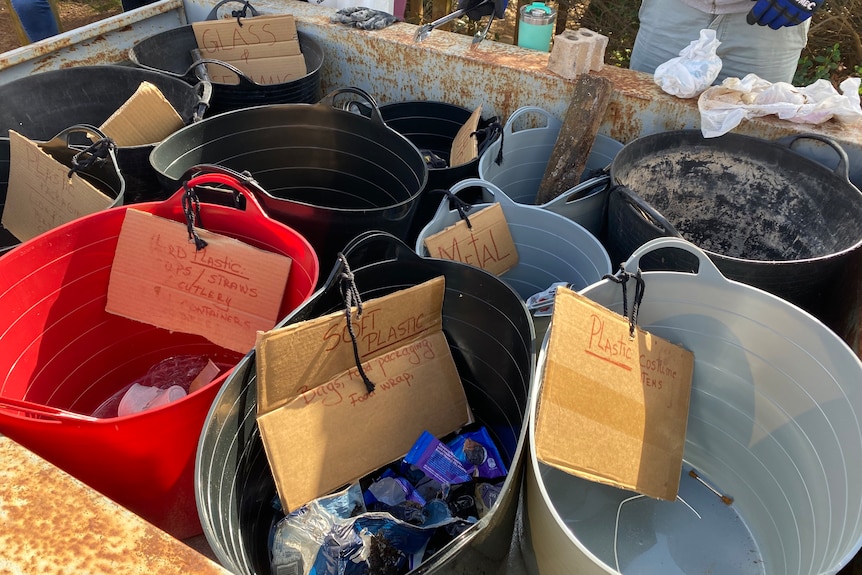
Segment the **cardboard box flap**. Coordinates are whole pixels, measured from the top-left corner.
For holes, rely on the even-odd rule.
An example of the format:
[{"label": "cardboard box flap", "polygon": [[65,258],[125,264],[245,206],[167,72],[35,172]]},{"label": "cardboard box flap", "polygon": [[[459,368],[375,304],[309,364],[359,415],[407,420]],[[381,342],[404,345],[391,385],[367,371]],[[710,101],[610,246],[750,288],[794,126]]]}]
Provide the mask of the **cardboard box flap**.
[{"label": "cardboard box flap", "polygon": [[693,353],[638,328],[631,338],[628,320],[567,288],[559,287],[556,293],[547,352],[536,415],[536,452],[540,461],[577,476],[631,490],[659,499],[672,500],[676,498],[681,470],[693,369]]},{"label": "cardboard box flap", "polygon": [[[266,455],[271,467],[282,506],[289,512],[404,456],[424,430],[440,438],[473,421],[464,391],[442,327],[443,277],[363,303],[363,317],[369,314],[365,326],[357,328],[363,369],[376,388],[369,394],[354,362],[351,343],[342,338],[345,317],[326,316],[260,335],[257,347],[258,373],[257,386],[259,399],[266,396],[267,406],[259,411],[257,419]],[[326,338],[335,333],[337,341]]]}]

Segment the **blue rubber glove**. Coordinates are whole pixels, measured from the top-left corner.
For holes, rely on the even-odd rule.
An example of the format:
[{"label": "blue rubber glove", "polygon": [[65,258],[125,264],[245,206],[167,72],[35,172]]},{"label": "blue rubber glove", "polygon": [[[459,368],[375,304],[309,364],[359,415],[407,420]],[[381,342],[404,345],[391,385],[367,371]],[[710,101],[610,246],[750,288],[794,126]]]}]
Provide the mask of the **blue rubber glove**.
[{"label": "blue rubber glove", "polygon": [[747,23],[752,24],[757,24],[775,29],[787,26],[795,26],[810,18],[815,10],[822,4],[823,0],[756,0],[756,3],[747,16]]},{"label": "blue rubber glove", "polygon": [[459,0],[458,5],[458,9],[463,9],[467,10],[466,14],[471,20],[476,21],[480,20],[484,16],[489,15],[493,13],[498,20],[504,18],[508,0]]}]

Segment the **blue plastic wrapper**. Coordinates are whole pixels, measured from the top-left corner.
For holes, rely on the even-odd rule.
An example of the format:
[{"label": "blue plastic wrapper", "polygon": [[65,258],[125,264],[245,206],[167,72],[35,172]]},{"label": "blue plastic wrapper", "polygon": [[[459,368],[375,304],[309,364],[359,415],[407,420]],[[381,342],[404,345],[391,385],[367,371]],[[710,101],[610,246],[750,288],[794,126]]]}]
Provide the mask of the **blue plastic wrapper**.
[{"label": "blue plastic wrapper", "polygon": [[425,499],[415,491],[414,487],[407,479],[396,476],[394,472],[390,469],[386,469],[379,479],[373,482],[364,492],[365,503],[367,507],[371,508],[375,503],[381,503],[388,506],[394,506],[406,501],[412,501],[418,503],[420,507],[425,504]]},{"label": "blue plastic wrapper", "polygon": [[484,427],[481,427],[475,431],[465,432],[460,434],[446,444],[463,465],[475,473],[477,478],[492,479],[507,476],[507,470],[495,445]]},{"label": "blue plastic wrapper", "polygon": [[469,482],[472,478],[470,470],[466,469],[453,451],[445,444],[425,430],[404,458],[404,462],[421,470],[426,476],[443,485],[449,485]]}]

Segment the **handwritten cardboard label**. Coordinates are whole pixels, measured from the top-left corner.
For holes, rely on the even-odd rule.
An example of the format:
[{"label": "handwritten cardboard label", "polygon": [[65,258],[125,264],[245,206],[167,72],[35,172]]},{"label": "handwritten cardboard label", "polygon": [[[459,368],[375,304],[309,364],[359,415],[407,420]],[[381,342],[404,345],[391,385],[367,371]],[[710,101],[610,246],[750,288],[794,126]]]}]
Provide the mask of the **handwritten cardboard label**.
[{"label": "handwritten cardboard label", "polygon": [[424,238],[424,244],[431,257],[453,260],[479,267],[495,274],[499,275],[515,266],[518,262],[518,254],[500,203],[495,203],[469,216],[472,229],[468,227],[466,222],[461,220],[439,232]]},{"label": "handwritten cardboard label", "polygon": [[536,451],[540,461],[577,476],[631,490],[664,500],[675,500],[678,491],[686,429],[693,367],[693,353],[637,328],[634,338],[630,338],[627,319],[562,286],[557,289],[536,420]]},{"label": "handwritten cardboard label", "polygon": [[42,150],[39,145],[10,129],[10,170],[5,204],[2,215],[2,225],[19,240],[25,241],[61,225],[109,207],[114,201],[91,184],[76,174],[69,177],[69,168]]},{"label": "handwritten cardboard label", "polygon": [[270,329],[276,324],[291,264],[289,257],[259,249],[231,238],[204,230],[197,230],[200,237],[209,244],[199,252],[189,240],[186,225],[137,210],[127,209],[120,233],[109,280],[106,311],[173,331],[200,335],[225,348],[245,354],[254,347],[257,331]]},{"label": "handwritten cardboard label", "polygon": [[100,130],[119,146],[135,146],[153,144],[159,142],[184,126],[183,120],[156,85],[143,81],[133,95],[101,125]]},{"label": "handwritten cardboard label", "polygon": [[[303,76],[308,72],[302,55],[293,14],[260,16],[242,20],[242,26],[234,19],[194,22],[192,27],[202,58],[225,61],[233,65],[258,84],[270,84],[283,83]],[[214,64],[207,64],[207,72],[214,83],[235,84],[239,82],[239,78],[225,67]]]},{"label": "handwritten cardboard label", "polygon": [[458,166],[469,162],[478,157],[478,140],[474,133],[476,132],[481,116],[482,107],[480,104],[473,112],[464,125],[460,128],[453,141],[450,152],[450,167]]},{"label": "handwritten cardboard label", "polygon": [[362,368],[376,387],[369,395],[355,364],[352,345],[343,311],[262,333],[256,345],[257,361],[258,424],[282,505],[290,511],[405,455],[424,429],[441,438],[471,421],[470,409],[442,327],[443,277],[363,303],[363,315],[353,320]]}]

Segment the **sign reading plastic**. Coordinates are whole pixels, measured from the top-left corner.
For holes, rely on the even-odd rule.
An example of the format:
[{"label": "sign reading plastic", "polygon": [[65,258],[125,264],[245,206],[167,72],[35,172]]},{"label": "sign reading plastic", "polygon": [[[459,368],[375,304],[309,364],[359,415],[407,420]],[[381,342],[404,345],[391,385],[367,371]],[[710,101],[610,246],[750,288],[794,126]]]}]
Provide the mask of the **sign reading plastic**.
[{"label": "sign reading plastic", "polygon": [[637,328],[632,338],[627,319],[565,287],[559,287],[556,293],[549,339],[536,416],[536,452],[540,461],[577,476],[631,490],[663,500],[674,500],[678,493],[693,371],[693,353]]},{"label": "sign reading plastic", "polygon": [[5,205],[2,211],[2,225],[19,240],[23,242],[63,224],[109,207],[113,200],[76,174],[69,175],[69,168],[42,150],[39,145],[10,129],[10,170]]},{"label": "sign reading plastic", "polygon": [[263,333],[256,346],[257,362],[258,425],[283,508],[290,511],[405,455],[425,429],[439,438],[472,421],[463,387],[442,328],[443,277],[363,303],[361,317],[352,309],[352,324],[362,369],[375,388],[370,394],[357,367],[344,310]]},{"label": "sign reading plastic", "polygon": [[276,323],[292,261],[286,256],[262,250],[228,237],[200,229],[196,233],[208,243],[203,250],[196,250],[184,224],[132,209],[127,209],[120,233],[109,280],[106,311],[118,315],[173,331],[200,335],[225,348],[245,354],[254,347],[257,331],[271,329]]},{"label": "sign reading plastic", "polygon": [[439,232],[424,239],[424,243],[431,257],[458,261],[478,267],[495,274],[499,275],[515,266],[518,262],[518,253],[502,209],[499,203],[495,203],[469,216],[470,227],[465,220],[461,220]]}]

